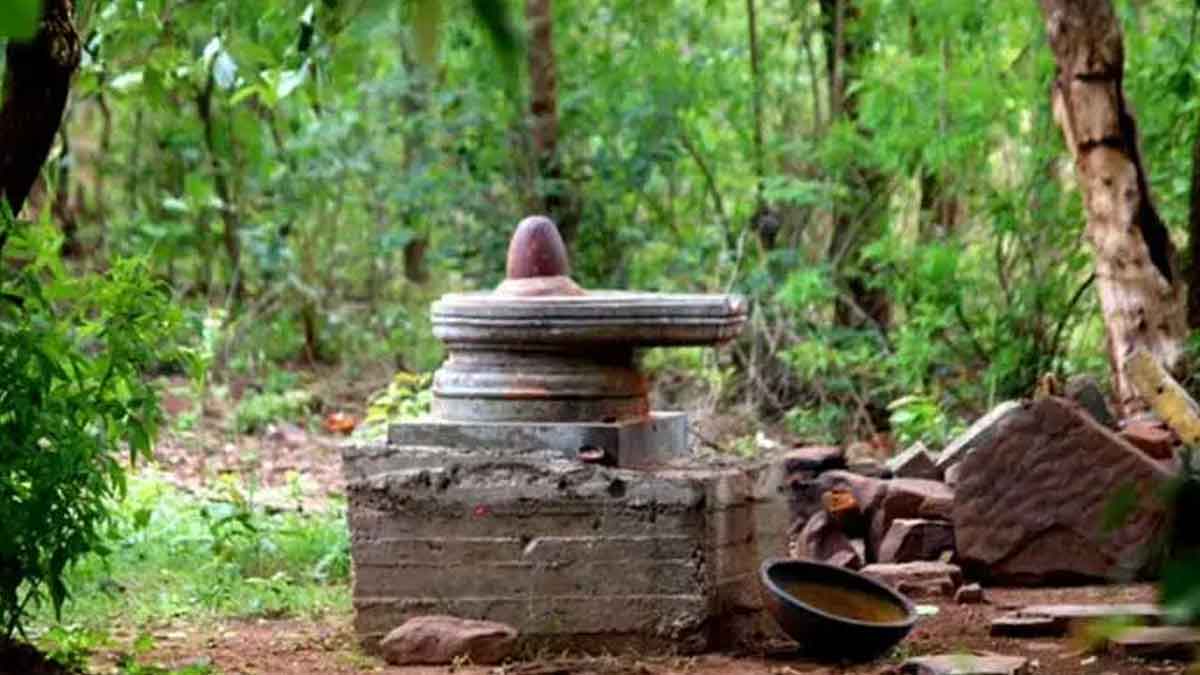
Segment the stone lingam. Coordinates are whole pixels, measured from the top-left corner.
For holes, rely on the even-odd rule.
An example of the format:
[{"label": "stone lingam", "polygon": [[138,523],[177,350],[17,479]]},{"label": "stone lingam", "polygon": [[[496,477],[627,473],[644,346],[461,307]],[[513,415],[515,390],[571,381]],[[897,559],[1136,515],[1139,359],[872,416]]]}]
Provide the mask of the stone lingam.
[{"label": "stone lingam", "polygon": [[526,646],[594,652],[630,648],[683,652],[755,643],[775,634],[764,610],[756,569],[762,559],[785,552],[788,521],[782,460],[702,460],[689,452],[686,413],[651,411],[646,380],[636,367],[635,351],[643,347],[720,344],[736,337],[747,317],[744,299],[727,295],[680,295],[582,290],[570,277],[565,246],[550,219],[534,216],[521,222],[509,246],[507,279],[491,292],[446,295],[432,306],[433,328],[449,355],[434,377],[431,416],[390,425],[386,441],[345,446],[344,455],[348,486],[357,633],[370,650],[385,633],[414,615],[441,614],[498,621],[517,627]]}]

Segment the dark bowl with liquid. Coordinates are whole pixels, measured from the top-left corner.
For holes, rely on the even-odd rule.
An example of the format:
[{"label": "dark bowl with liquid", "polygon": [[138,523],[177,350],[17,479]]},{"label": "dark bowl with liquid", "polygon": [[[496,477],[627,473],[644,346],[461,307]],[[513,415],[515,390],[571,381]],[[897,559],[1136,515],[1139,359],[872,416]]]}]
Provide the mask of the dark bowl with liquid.
[{"label": "dark bowl with liquid", "polygon": [[871,578],[841,567],[806,560],[768,560],[760,567],[767,607],[779,625],[799,646],[803,655],[830,660],[864,661],[878,657],[902,640],[911,630],[917,619],[915,607],[909,600],[891,588]]}]

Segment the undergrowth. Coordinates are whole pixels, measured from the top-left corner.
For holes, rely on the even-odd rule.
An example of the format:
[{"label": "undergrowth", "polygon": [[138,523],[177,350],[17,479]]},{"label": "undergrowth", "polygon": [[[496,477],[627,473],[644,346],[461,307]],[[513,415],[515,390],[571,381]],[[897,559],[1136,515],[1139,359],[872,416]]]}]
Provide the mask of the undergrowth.
[{"label": "undergrowth", "polygon": [[[215,620],[256,617],[315,616],[349,611],[349,546],[344,501],[336,500],[320,510],[305,511],[297,495],[257,495],[252,483],[228,478],[211,494],[193,494],[171,485],[163,475],[146,470],[130,478],[128,495],[119,505],[109,539],[110,557],[87,557],[69,571],[68,585],[73,592],[66,608],[71,623],[57,624],[49,606],[34,613],[31,635],[62,662],[78,662],[93,651],[118,647],[129,650],[127,672],[161,672],[135,669],[138,654],[151,649],[153,628],[180,622],[198,626]],[[116,633],[137,635],[133,645],[117,645],[111,637]],[[185,672],[209,672],[201,668]]]}]

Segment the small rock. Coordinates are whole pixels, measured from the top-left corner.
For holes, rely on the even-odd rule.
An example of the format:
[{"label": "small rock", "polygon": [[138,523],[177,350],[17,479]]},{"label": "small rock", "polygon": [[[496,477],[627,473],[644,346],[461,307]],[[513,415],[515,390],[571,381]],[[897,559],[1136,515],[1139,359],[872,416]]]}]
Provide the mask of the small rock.
[{"label": "small rock", "polygon": [[991,621],[990,635],[1000,637],[1026,638],[1031,637],[1044,637],[1061,635],[1063,631],[1060,623],[1052,617],[1041,615],[1006,614],[995,618]]},{"label": "small rock", "polygon": [[810,518],[799,535],[798,557],[810,559],[856,570],[862,567],[863,559],[855,549],[850,540],[825,511],[820,511]]},{"label": "small rock", "polygon": [[1080,405],[1091,417],[1104,426],[1111,428],[1115,427],[1116,421],[1107,404],[1106,398],[1095,379],[1086,375],[1077,375],[1071,377],[1067,382],[1064,391],[1065,396]]},{"label": "small rock", "polygon": [[954,552],[954,534],[953,527],[949,522],[900,518],[894,520],[878,548],[876,559],[879,563],[902,563],[926,560],[938,560],[945,551]]},{"label": "small rock", "polygon": [[985,602],[985,597],[982,587],[977,583],[972,583],[960,587],[956,592],[954,597],[957,604],[980,604]]},{"label": "small rock", "polygon": [[391,665],[443,665],[452,663],[458,658],[468,658],[473,664],[490,665],[501,663],[512,653],[518,633],[514,628],[505,624],[488,621],[468,620],[450,616],[431,615],[411,618],[388,634],[380,643],[384,659]]},{"label": "small rock", "polygon": [[790,476],[806,473],[810,476],[815,476],[825,471],[836,469],[844,469],[846,465],[846,458],[841,448],[833,446],[807,446],[790,449],[782,457],[786,473]]},{"label": "small rock", "polygon": [[900,672],[904,675],[1025,675],[1030,672],[1027,658],[995,655],[949,654],[920,657],[909,659],[902,666]]},{"label": "small rock", "polygon": [[937,480],[942,480],[942,471],[936,464],[933,456],[923,443],[917,442],[904,451],[888,460],[886,466],[895,477]]},{"label": "small rock", "polygon": [[277,424],[273,424],[269,426],[265,435],[265,439],[291,447],[300,447],[305,445],[310,441],[307,432],[297,425],[287,422]]},{"label": "small rock", "polygon": [[962,583],[962,573],[959,567],[950,563],[925,561],[893,564],[879,563],[868,565],[862,568],[861,572],[890,586],[910,598],[923,598],[952,597],[957,589]]},{"label": "small rock", "polygon": [[1154,627],[1135,627],[1120,631],[1109,643],[1109,650],[1120,656],[1150,659],[1167,659],[1185,661],[1192,661],[1196,657],[1200,641],[1200,631],[1193,628],[1181,626],[1156,626]]},{"label": "small rock", "polygon": [[1159,460],[1168,460],[1174,458],[1174,448],[1178,440],[1173,432],[1161,423],[1149,421],[1134,421],[1129,423],[1120,431],[1119,435],[1150,457]]},{"label": "small rock", "polygon": [[1022,401],[1013,400],[1002,403],[976,422],[947,446],[938,457],[937,465],[944,470],[951,465],[960,461],[977,446],[991,441],[996,432],[996,428],[1010,414],[1022,408]]}]

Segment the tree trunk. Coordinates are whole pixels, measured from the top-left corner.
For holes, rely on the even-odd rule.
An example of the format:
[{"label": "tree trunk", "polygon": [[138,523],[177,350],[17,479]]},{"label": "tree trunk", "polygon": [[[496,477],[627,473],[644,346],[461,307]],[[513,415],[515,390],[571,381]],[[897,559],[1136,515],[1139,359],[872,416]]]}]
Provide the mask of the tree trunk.
[{"label": "tree trunk", "polygon": [[9,41],[6,50],[6,61],[2,103],[0,107],[0,198],[6,199],[14,215],[19,213],[48,155],[61,122],[69,91],[70,80],[80,61],[80,42],[72,22],[73,0],[47,0],[44,4],[40,27],[31,42]]},{"label": "tree trunk", "polygon": [[220,212],[224,226],[223,231],[223,242],[229,261],[230,275],[229,284],[235,307],[239,307],[244,296],[244,281],[241,268],[240,221],[236,200],[228,176],[219,156],[216,138],[215,122],[212,109],[215,79],[210,69],[205,87],[197,94],[196,103],[203,127],[204,137],[217,194],[222,202]]},{"label": "tree trunk", "polygon": [[[853,210],[844,205],[838,205],[833,216],[833,227],[828,256],[837,276],[836,280],[841,291],[835,310],[835,323],[839,326],[860,328],[869,327],[886,334],[891,320],[891,302],[885,290],[871,286],[870,280],[875,274],[873,267],[858,260],[863,243],[867,238],[864,231],[875,218],[878,207],[873,204],[885,186],[884,176],[873,167],[856,163],[847,167],[848,183],[852,193],[861,197],[863,207]],[[851,23],[861,19],[861,12],[852,0],[820,0],[823,33],[825,38],[827,73],[831,122],[843,117],[856,125],[858,119],[857,98],[849,86],[869,46],[860,27]]]},{"label": "tree trunk", "polygon": [[1178,366],[1186,337],[1185,282],[1175,267],[1175,251],[1166,228],[1153,205],[1139,151],[1135,120],[1127,104],[1122,87],[1124,58],[1121,29],[1110,0],[1040,0],[1050,45],[1058,68],[1051,96],[1054,113],[1073,158],[1085,206],[1087,221],[1085,237],[1094,249],[1097,285],[1107,333],[1108,353],[1113,373],[1114,390],[1122,413],[1127,416],[1147,410],[1147,403],[1137,394],[1124,371],[1123,360],[1141,346],[1170,372]]},{"label": "tree trunk", "polygon": [[562,165],[558,150],[559,126],[557,111],[556,63],[553,44],[553,17],[552,0],[526,0],[526,17],[529,33],[529,43],[527,52],[530,83],[531,138],[534,161],[541,184],[536,206],[556,221],[565,243],[570,245],[576,234],[579,217],[564,181]]}]

